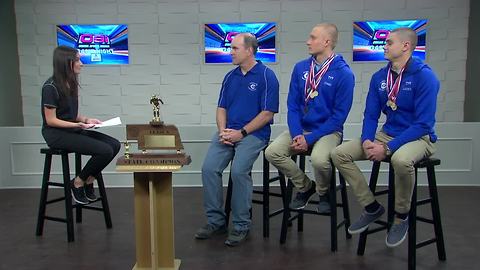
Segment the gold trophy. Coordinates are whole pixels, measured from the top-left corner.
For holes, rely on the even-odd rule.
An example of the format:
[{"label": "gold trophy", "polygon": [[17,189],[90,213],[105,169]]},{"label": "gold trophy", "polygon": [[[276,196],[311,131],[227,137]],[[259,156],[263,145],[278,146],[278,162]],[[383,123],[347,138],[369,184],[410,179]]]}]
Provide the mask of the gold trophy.
[{"label": "gold trophy", "polygon": [[165,103],[155,94],[151,96],[150,103],[153,107],[153,117],[151,122],[150,120],[150,124],[153,126],[158,126],[163,125],[163,121],[160,120],[160,112],[159,107],[160,109],[160,103],[163,104]]}]

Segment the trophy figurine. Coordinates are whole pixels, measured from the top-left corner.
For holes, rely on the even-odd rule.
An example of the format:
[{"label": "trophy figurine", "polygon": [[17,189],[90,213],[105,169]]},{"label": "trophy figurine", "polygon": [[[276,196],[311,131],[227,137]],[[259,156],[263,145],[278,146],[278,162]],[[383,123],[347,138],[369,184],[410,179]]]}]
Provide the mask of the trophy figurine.
[{"label": "trophy figurine", "polygon": [[150,120],[150,123],[151,125],[156,126],[163,125],[163,121],[160,120],[160,109],[159,111],[160,103],[163,104],[165,103],[155,94],[151,96],[150,103],[153,107],[153,117],[151,122]]}]

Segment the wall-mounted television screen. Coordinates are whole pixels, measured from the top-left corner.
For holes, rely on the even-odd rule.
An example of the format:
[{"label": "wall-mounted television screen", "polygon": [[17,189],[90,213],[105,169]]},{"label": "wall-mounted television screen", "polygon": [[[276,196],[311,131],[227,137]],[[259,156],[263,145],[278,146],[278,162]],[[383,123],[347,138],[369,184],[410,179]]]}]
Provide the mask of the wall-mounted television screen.
[{"label": "wall-mounted television screen", "polygon": [[353,23],[353,61],[378,61],[385,60],[384,55],[384,47],[386,39],[391,30],[401,27],[409,27],[416,31],[418,38],[418,43],[413,54],[415,56],[425,60],[426,56],[426,43],[427,19],[418,19],[416,20],[395,20],[373,21],[358,21]]},{"label": "wall-mounted television screen", "polygon": [[56,25],[57,39],[57,44],[68,46],[78,49],[81,56],[81,61],[85,64],[95,64],[106,65],[129,64],[128,42],[128,29],[127,25],[77,25],[72,24],[68,25]]},{"label": "wall-mounted television screen", "polygon": [[272,22],[266,22],[264,23],[219,23],[205,24],[204,50],[205,54],[205,63],[231,63],[230,49],[231,43],[234,36],[239,33],[245,32],[254,34],[258,41],[259,47],[255,58],[265,63],[272,63],[276,62],[276,23]]}]

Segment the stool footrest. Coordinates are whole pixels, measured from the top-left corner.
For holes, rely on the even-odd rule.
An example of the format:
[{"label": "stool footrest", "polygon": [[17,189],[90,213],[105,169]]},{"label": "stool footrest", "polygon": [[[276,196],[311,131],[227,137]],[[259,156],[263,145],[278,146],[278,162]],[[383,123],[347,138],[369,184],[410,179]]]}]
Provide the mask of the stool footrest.
[{"label": "stool footrest", "polygon": [[384,189],[386,190],[382,190],[374,192],[375,197],[376,196],[388,194],[388,189]]},{"label": "stool footrest", "polygon": [[279,181],[280,180],[280,176],[275,176],[277,177],[273,177],[268,180],[269,183],[276,182],[274,181]]},{"label": "stool footrest", "polygon": [[425,158],[417,162],[415,165],[416,168],[424,168],[430,166],[436,166],[441,164],[441,160],[436,158],[428,157],[430,158]]},{"label": "stool footrest", "polygon": [[[269,196],[283,198],[283,196],[281,194],[272,192],[269,192]],[[261,190],[253,190],[253,193],[256,194],[263,195],[263,191]]]},{"label": "stool footrest", "polygon": [[278,215],[282,213],[283,213],[284,209],[283,208],[279,208],[281,209],[278,209],[274,211],[269,213],[269,217],[273,217]]},{"label": "stool footrest", "polygon": [[437,240],[436,238],[431,238],[433,239],[430,239],[417,243],[415,247],[417,248],[415,249],[419,249],[420,248],[434,243],[438,241]]},{"label": "stool footrest", "polygon": [[319,213],[316,211],[314,210],[304,209],[302,210],[301,211],[301,212],[309,214],[317,215],[326,216],[330,216],[330,213]]},{"label": "stool footrest", "polygon": [[431,219],[426,218],[419,216],[416,217],[417,221],[420,221],[425,223],[434,224],[434,221]]},{"label": "stool footrest", "polygon": [[53,186],[62,187],[66,186],[62,183],[56,182],[48,182],[48,184],[47,182],[48,186]]},{"label": "stool footrest", "polygon": [[432,202],[432,199],[430,198],[424,198],[426,199],[417,200],[416,204],[417,206],[427,204]]},{"label": "stool footrest", "polygon": [[259,204],[263,204],[263,201],[262,200],[252,199],[252,203]]},{"label": "stool footrest", "polygon": [[59,222],[61,222],[66,223],[67,221],[67,219],[63,218],[54,217],[50,216],[45,216],[44,218],[48,220]]},{"label": "stool footrest", "polygon": [[366,232],[367,235],[375,233],[380,231],[388,229],[387,228],[387,226],[385,225],[381,225],[383,226],[376,227],[372,229],[368,229]]},{"label": "stool footrest", "polygon": [[337,225],[337,230],[343,226],[345,225],[346,221],[345,219],[343,220],[339,223]]},{"label": "stool footrest", "polygon": [[49,204],[58,202],[66,200],[65,199],[65,197],[61,197],[57,198],[49,200],[46,201],[46,204]]},{"label": "stool footrest", "polygon": [[79,205],[77,204],[72,206],[73,208],[77,208],[81,207],[82,209],[86,209],[98,211],[103,211],[103,208],[101,207],[86,205]]}]

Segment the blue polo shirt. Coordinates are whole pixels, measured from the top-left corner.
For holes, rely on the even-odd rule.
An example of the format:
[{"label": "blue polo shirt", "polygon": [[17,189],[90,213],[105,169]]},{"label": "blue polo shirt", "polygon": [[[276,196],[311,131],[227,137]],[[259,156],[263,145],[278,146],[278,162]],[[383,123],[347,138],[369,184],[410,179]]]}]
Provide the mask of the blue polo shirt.
[{"label": "blue polo shirt", "polygon": [[[279,83],[273,71],[259,61],[256,65],[244,75],[241,71],[240,66],[227,73],[223,81],[218,102],[218,107],[226,109],[227,113],[227,120],[226,127],[232,129],[240,129],[250,122],[262,111],[269,111],[274,113],[278,113],[279,103]],[[270,139],[271,130],[270,126],[273,122],[273,120],[268,124],[250,134],[267,141]]]}]

